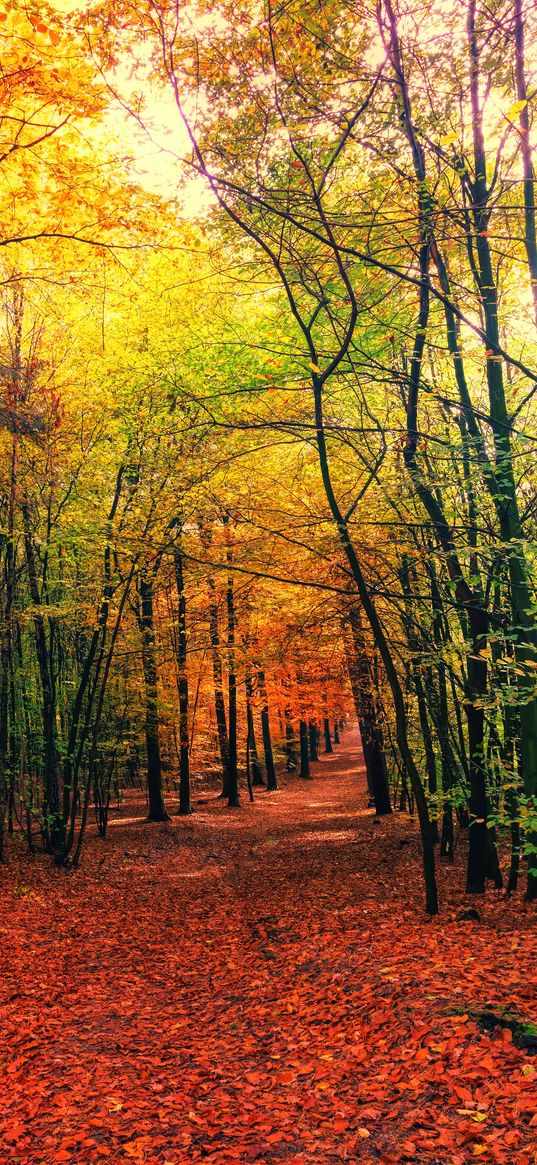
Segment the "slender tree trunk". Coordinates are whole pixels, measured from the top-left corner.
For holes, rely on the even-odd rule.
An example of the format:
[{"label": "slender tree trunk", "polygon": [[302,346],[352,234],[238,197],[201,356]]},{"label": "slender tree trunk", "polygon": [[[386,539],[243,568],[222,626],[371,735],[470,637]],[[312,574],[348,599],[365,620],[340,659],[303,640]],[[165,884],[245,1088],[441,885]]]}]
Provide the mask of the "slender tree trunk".
[{"label": "slender tree trunk", "polygon": [[[420,668],[421,645],[415,627],[417,619],[414,613],[411,574],[406,552],[402,557],[399,573],[405,605],[405,612],[403,619],[410,657],[409,672],[409,685],[414,688],[418,709],[421,733],[424,746],[429,796],[435,798],[437,794],[437,776],[435,752],[427,708],[427,703]],[[434,840],[438,842],[438,828],[435,810],[431,819],[431,828]]]},{"label": "slender tree trunk", "polygon": [[54,854],[61,852],[64,840],[64,827],[61,811],[60,777],[56,741],[56,704],[52,665],[49,653],[44,619],[39,609],[41,605],[35,549],[31,528],[29,505],[25,499],[22,506],[24,524],[26,560],[30,593],[34,610],[34,626],[36,650],[40,677],[42,702],[44,791],[43,809],[44,831],[48,849]]},{"label": "slender tree trunk", "polygon": [[330,730],[329,721],[328,717],[324,717],[323,725],[324,735],[325,748],[324,749],[325,753],[329,754],[333,753],[332,743]]},{"label": "slender tree trunk", "polygon": [[308,735],[308,728],[306,720],[300,719],[299,725],[300,743],[300,767],[299,776],[305,779],[311,779],[309,756]]},{"label": "slender tree trunk", "polygon": [[468,864],[466,889],[468,893],[484,893],[485,888],[487,843],[486,835],[487,804],[484,741],[484,711],[482,702],[487,691],[487,665],[484,653],[487,641],[486,630],[486,616],[476,610],[473,620],[472,655],[468,659],[468,665],[466,712],[468,728],[470,775],[470,812]]},{"label": "slender tree trunk", "polygon": [[285,725],[286,761],[286,769],[288,772],[296,770],[298,760],[296,746],[295,732],[293,728],[291,710],[287,705],[284,712]]},{"label": "slender tree trunk", "polygon": [[260,763],[257,748],[252,704],[253,692],[253,684],[251,674],[247,673],[245,682],[247,705],[247,720],[248,744],[249,758],[251,759],[252,775],[252,783],[253,787],[265,787],[265,782],[263,778],[262,768]]},{"label": "slender tree trunk", "polygon": [[350,637],[344,634],[344,641],[347,663],[356,712],[359,723],[370,800],[374,803],[377,815],[386,815],[392,812],[382,728],[380,724],[378,702],[375,697],[370,666],[364,642],[359,609],[354,605],[348,612],[348,623],[351,633]]},{"label": "slender tree trunk", "polygon": [[436,689],[434,683],[430,684],[432,697],[430,703],[432,707],[437,737],[440,745],[443,801],[442,826],[440,844],[440,855],[453,861],[454,846],[452,790],[458,782],[458,768],[450,742],[449,729],[450,720],[445,665],[442,654],[448,631],[447,619],[445,630],[441,598],[433,565],[429,565],[427,569],[431,585],[432,628],[434,644],[438,662],[436,667],[437,679],[438,701],[436,701]]},{"label": "slender tree trunk", "polygon": [[261,697],[261,717],[263,744],[265,757],[265,764],[267,779],[267,789],[272,792],[278,788],[276,772],[271,739],[268,697],[265,674],[263,670],[259,670],[258,675],[259,690]]},{"label": "slender tree trunk", "polygon": [[220,647],[218,609],[214,582],[212,577],[209,581],[210,598],[209,603],[209,628],[213,673],[215,714],[219,749],[222,772],[222,797],[228,797],[229,769],[229,743],[226,718],[226,712],[223,685],[223,671]]},{"label": "slender tree trunk", "polygon": [[[16,438],[13,438],[12,448],[5,560],[5,574],[3,592],[3,603],[0,646],[0,860],[4,859],[4,839],[6,802],[9,798],[9,833],[13,831],[14,772],[13,768],[14,756],[11,756],[10,773],[7,772],[7,765],[9,738],[9,685],[13,672],[11,619],[16,586],[14,532],[14,520],[17,472],[18,447]],[[11,727],[13,733],[13,710],[12,708]]]},{"label": "slender tree trunk", "polygon": [[507,777],[508,785],[506,793],[506,805],[510,829],[511,843],[510,865],[507,884],[507,893],[511,894],[517,890],[520,865],[520,855],[522,842],[520,824],[520,810],[518,793],[522,784],[515,741],[517,735],[518,717],[514,708],[507,703],[504,707],[504,737],[502,751],[503,770]]},{"label": "slender tree trunk", "polygon": [[[227,559],[230,570],[228,577],[226,595],[227,617],[228,682],[229,738],[228,793],[228,806],[234,808],[239,807],[238,775],[237,764],[237,683],[235,669],[235,610],[233,577],[231,573],[232,553],[228,540]],[[229,520],[226,516],[224,523],[227,532],[227,524]]]},{"label": "slender tree trunk", "polygon": [[298,761],[295,732],[293,726],[293,721],[292,712],[289,701],[290,697],[290,680],[287,676],[282,679],[282,686],[284,693],[284,714],[285,736],[286,768],[287,772],[296,770]]},{"label": "slender tree trunk", "polygon": [[317,740],[317,727],[315,723],[310,721],[308,725],[309,739],[309,756],[311,762],[316,762],[319,760]]},{"label": "slender tree trunk", "polygon": [[[250,767],[250,745],[251,741],[250,732],[250,716],[251,710],[248,700],[247,702],[247,712],[248,722],[246,746],[246,777],[248,793],[250,802],[254,803],[254,795]],[[252,728],[253,726],[253,720],[252,722]]]},{"label": "slender tree trunk", "polygon": [[174,557],[175,575],[178,605],[177,648],[178,674],[180,768],[179,781],[179,816],[191,814],[190,785],[189,726],[188,727],[189,702],[187,659],[186,596],[185,592],[183,555],[179,532],[174,545]]},{"label": "slender tree trunk", "polygon": [[169,819],[164,800],[162,785],[162,773],[159,732],[158,689],[158,674],[155,644],[154,615],[154,581],[152,571],[148,569],[140,574],[139,583],[140,604],[139,621],[142,640],[142,663],[145,693],[145,731],[147,763],[148,821],[164,821]]}]

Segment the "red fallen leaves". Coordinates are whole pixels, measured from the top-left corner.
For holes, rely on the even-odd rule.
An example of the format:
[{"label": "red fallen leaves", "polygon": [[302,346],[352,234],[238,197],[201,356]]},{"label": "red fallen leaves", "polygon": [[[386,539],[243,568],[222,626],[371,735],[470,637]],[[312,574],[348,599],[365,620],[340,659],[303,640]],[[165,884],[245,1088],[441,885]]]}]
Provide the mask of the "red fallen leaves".
[{"label": "red fallen leaves", "polygon": [[[192,817],[164,826],[112,823],[108,842],[91,841],[82,870],[66,876],[39,858],[22,857],[2,871],[5,912],[1,923],[3,1028],[0,1046],[0,1163],[23,1165],[122,1165],[339,1165],[439,1165],[534,1165],[537,1137],[535,1061],[511,1044],[503,1031],[483,1034],[469,1015],[478,1003],[503,1003],[535,1019],[533,988],[536,947],[530,907],[491,894],[483,905],[483,926],[455,925],[449,896],[459,905],[461,869],[448,869],[443,916],[432,924],[422,920],[418,846],[398,846],[412,827],[398,816],[374,829],[356,787],[349,735],[338,757],[323,759],[310,786],[291,779],[283,793],[267,796],[233,816],[216,800]],[[21,883],[32,888],[23,898],[14,891]]]}]

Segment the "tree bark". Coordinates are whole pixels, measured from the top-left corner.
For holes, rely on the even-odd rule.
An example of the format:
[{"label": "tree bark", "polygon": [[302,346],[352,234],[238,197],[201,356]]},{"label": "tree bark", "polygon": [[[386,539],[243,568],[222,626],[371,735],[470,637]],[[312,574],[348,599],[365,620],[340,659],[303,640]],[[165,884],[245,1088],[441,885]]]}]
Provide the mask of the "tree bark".
[{"label": "tree bark", "polygon": [[188,723],[189,711],[189,699],[187,661],[187,653],[188,649],[186,619],[186,599],[184,579],[184,565],[180,530],[174,544],[174,561],[176,586],[178,603],[177,624],[178,697],[179,701],[179,743],[180,761],[179,784],[179,815],[183,816],[191,814],[190,783],[189,727]]},{"label": "tree bark", "polygon": [[330,729],[328,717],[324,717],[323,725],[324,733],[324,738],[325,746],[324,750],[326,754],[332,754],[333,750]]},{"label": "tree bark", "polygon": [[374,692],[371,671],[364,642],[359,609],[355,605],[348,611],[347,622],[352,636],[344,635],[344,641],[347,663],[355,707],[359,725],[365,764],[369,795],[374,804],[377,815],[385,815],[392,812],[383,736],[378,707]]},{"label": "tree bark", "polygon": [[154,616],[154,580],[150,567],[146,572],[142,572],[139,579],[140,606],[139,615],[139,623],[142,640],[142,664],[145,694],[145,731],[147,763],[148,821],[165,821],[169,819],[164,800],[162,784],[162,770],[159,735],[158,676],[155,643]]},{"label": "tree bark", "polygon": [[253,681],[250,673],[247,673],[245,683],[246,687],[247,709],[247,724],[249,755],[251,761],[252,771],[252,783],[253,787],[265,787],[265,783],[257,749],[253,711],[252,705],[253,689]]},{"label": "tree bark", "polygon": [[227,540],[227,550],[226,554],[229,570],[226,593],[227,623],[228,681],[229,760],[228,769],[228,806],[234,808],[239,807],[238,775],[237,762],[237,683],[235,669],[235,610],[233,577],[231,573],[232,559],[232,552],[229,540],[228,524],[229,520],[227,515],[223,518]]},{"label": "tree bark", "polygon": [[300,719],[299,725],[300,743],[300,765],[299,776],[304,779],[311,779],[309,756],[308,735],[308,728],[306,720]]},{"label": "tree bark", "polygon": [[209,583],[210,596],[209,603],[209,630],[213,673],[215,714],[219,749],[222,773],[222,797],[228,797],[229,771],[229,743],[226,718],[226,712],[223,685],[223,670],[220,649],[219,622],[214,581],[211,577]]},{"label": "tree bark", "polygon": [[263,744],[265,757],[265,764],[267,779],[267,790],[272,791],[276,790],[278,786],[271,738],[268,695],[264,670],[259,670],[258,675],[258,680],[261,699],[261,717]]},{"label": "tree bark", "polygon": [[308,725],[309,741],[309,756],[311,762],[317,762],[319,758],[318,752],[317,733],[317,727],[314,722],[310,721]]}]

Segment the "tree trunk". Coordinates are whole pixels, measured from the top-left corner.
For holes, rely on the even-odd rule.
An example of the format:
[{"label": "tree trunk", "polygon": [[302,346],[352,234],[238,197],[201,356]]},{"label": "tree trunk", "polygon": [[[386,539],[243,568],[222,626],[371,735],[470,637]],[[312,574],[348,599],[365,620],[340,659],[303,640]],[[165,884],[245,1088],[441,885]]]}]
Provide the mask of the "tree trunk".
[{"label": "tree trunk", "polygon": [[347,619],[352,636],[344,635],[344,641],[347,663],[356,713],[358,718],[368,786],[369,795],[374,804],[377,815],[385,815],[392,812],[383,736],[379,715],[378,703],[375,697],[370,667],[366,652],[359,609],[354,605],[349,611]]},{"label": "tree trunk", "polygon": [[[239,807],[238,775],[237,764],[237,685],[235,669],[235,611],[233,577],[231,571],[228,575],[226,595],[227,617],[228,682],[229,738],[228,793],[228,806],[234,808]],[[227,561],[230,568],[232,563],[232,552],[228,540]],[[224,522],[227,534],[228,517],[226,515]]]},{"label": "tree trunk", "polygon": [[309,757],[311,762],[317,762],[319,758],[318,752],[317,735],[317,727],[315,723],[310,721],[308,725],[309,741]]},{"label": "tree trunk", "polygon": [[43,805],[44,833],[48,850],[55,855],[61,853],[63,847],[65,832],[61,811],[60,774],[58,762],[56,739],[56,703],[52,664],[50,659],[44,620],[39,610],[41,604],[34,542],[31,530],[29,503],[25,500],[22,506],[25,532],[24,536],[29,587],[33,605],[35,609],[34,620],[35,640],[41,687],[42,705],[44,790]]},{"label": "tree trunk", "polygon": [[[0,862],[4,857],[4,840],[6,805],[9,793],[9,832],[13,832],[14,756],[11,756],[11,772],[7,773],[7,765],[9,738],[9,688],[13,665],[12,654],[12,631],[11,622],[16,583],[15,566],[14,521],[15,500],[17,477],[17,460],[18,450],[16,438],[13,438],[12,448],[6,546],[5,551],[5,571],[1,617],[0,644]],[[11,720],[11,727],[13,732],[13,714]]]},{"label": "tree trunk", "polygon": [[309,760],[308,731],[306,720],[300,719],[299,725],[300,743],[300,767],[299,776],[305,779],[311,779],[310,765]]},{"label": "tree trunk", "polygon": [[327,755],[333,753],[332,743],[330,730],[329,721],[328,717],[324,717],[323,725],[324,733],[324,738],[325,746],[324,751]]},{"label": "tree trunk", "polygon": [[142,640],[142,663],[145,693],[145,731],[147,763],[148,821],[164,821],[169,820],[164,801],[162,785],[162,774],[159,733],[158,690],[158,676],[155,645],[154,618],[154,582],[151,570],[149,569],[139,577],[140,608],[139,621]]},{"label": "tree trunk", "polygon": [[252,704],[253,690],[252,676],[248,673],[245,680],[247,704],[247,731],[248,751],[252,769],[252,783],[253,787],[265,787],[265,782],[263,778],[262,768],[260,763],[257,748]]},{"label": "tree trunk", "polygon": [[298,760],[296,746],[295,732],[293,728],[291,710],[287,705],[284,712],[285,726],[286,762],[286,769],[288,772],[296,770]]},{"label": "tree trunk", "polygon": [[219,750],[222,770],[222,797],[228,797],[229,767],[229,742],[227,729],[225,704],[223,686],[223,671],[220,647],[218,609],[214,582],[212,577],[209,581],[210,598],[209,605],[209,630],[213,671],[215,712]]},{"label": "tree trunk", "polygon": [[487,665],[485,657],[480,655],[486,645],[486,617],[484,613],[476,611],[473,617],[472,640],[472,655],[468,658],[467,671],[467,691],[466,710],[468,729],[470,777],[470,795],[469,806],[471,818],[469,828],[469,848],[466,889],[468,893],[485,893],[487,843],[486,832],[487,805],[484,742],[484,710],[481,702],[487,690]]},{"label": "tree trunk", "polygon": [[185,592],[183,556],[179,532],[174,545],[174,557],[175,575],[178,604],[177,629],[178,692],[179,704],[179,742],[180,762],[179,785],[179,816],[191,814],[190,784],[189,729],[188,725],[189,703],[187,659],[186,596]]},{"label": "tree trunk", "polygon": [[271,738],[268,697],[265,674],[263,670],[259,670],[258,675],[258,680],[261,699],[261,717],[263,744],[265,757],[265,763],[267,779],[267,789],[274,792],[278,787]]}]

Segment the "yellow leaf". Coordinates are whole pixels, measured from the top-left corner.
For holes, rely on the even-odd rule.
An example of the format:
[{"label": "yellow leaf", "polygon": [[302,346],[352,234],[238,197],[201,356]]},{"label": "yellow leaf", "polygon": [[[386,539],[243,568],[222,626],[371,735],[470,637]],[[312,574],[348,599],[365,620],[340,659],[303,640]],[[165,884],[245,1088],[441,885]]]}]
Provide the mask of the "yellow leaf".
[{"label": "yellow leaf", "polygon": [[311,363],[310,366],[312,371],[316,373],[320,373],[320,369],[319,366],[314,363]]},{"label": "yellow leaf", "polygon": [[370,1137],[370,1133],[367,1128],[363,1127],[359,1127],[358,1130],[358,1135],[364,1140]]},{"label": "yellow leaf", "polygon": [[518,100],[511,105],[506,116],[511,121],[518,117],[527,105],[527,100]]},{"label": "yellow leaf", "polygon": [[458,137],[457,133],[451,132],[440,139],[440,146],[447,146],[454,143],[458,141]]}]

